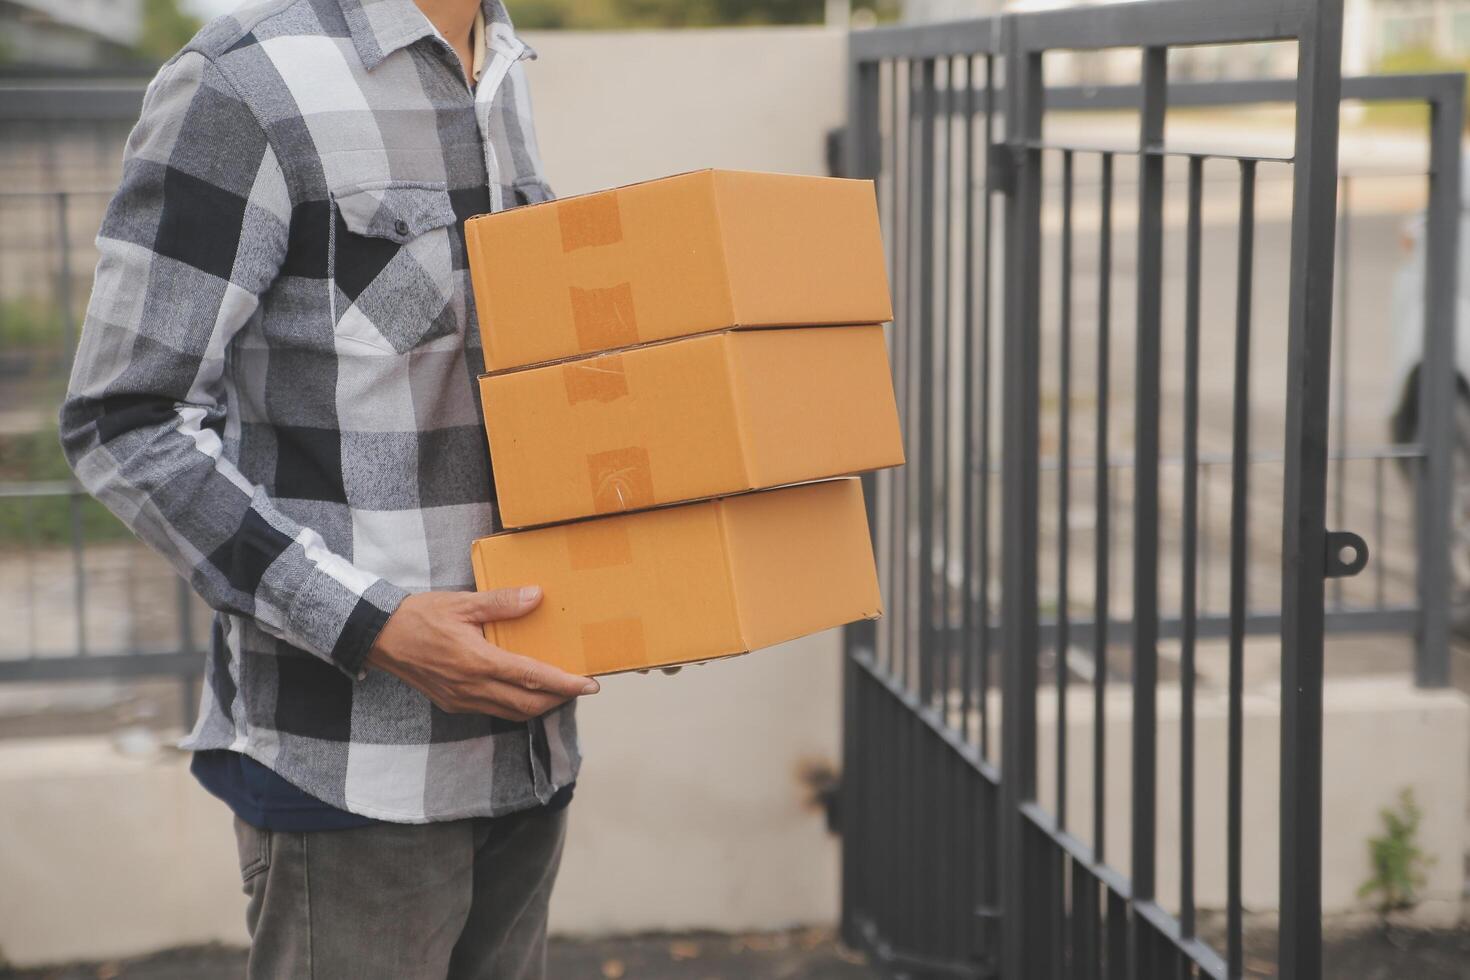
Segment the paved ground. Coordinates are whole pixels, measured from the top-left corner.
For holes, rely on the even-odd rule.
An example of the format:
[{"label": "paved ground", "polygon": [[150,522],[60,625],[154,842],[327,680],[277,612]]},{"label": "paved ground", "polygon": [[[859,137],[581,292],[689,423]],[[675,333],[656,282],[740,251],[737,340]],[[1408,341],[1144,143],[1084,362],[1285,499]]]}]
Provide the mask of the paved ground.
[{"label": "paved ground", "polygon": [[[876,976],[857,955],[837,946],[828,932],[808,931],[730,936],[707,934],[626,938],[607,941],[553,943],[547,975],[556,980],[643,980],[747,980],[752,977],[773,980],[867,980]],[[243,952],[216,946],[172,951],[139,960],[78,965],[40,971],[0,971],[0,980],[230,980],[244,976]]]},{"label": "paved ground", "polygon": [[[1371,927],[1348,932],[1330,933],[1325,937],[1323,976],[1332,980],[1462,980],[1470,975],[1470,929],[1432,931],[1393,929],[1387,932]],[[1275,966],[1275,936],[1257,935],[1255,942],[1247,945],[1247,977],[1266,978],[1278,976]]]},{"label": "paved ground", "polygon": [[[591,942],[560,942],[552,945],[548,975],[556,980],[872,980],[880,976],[859,956],[834,944],[829,933],[814,931],[728,936],[706,934],[640,937]],[[1323,975],[1338,980],[1465,980],[1470,971],[1470,929],[1432,931],[1368,928],[1328,931]],[[243,952],[219,946],[171,951],[137,960],[82,964],[44,970],[8,971],[0,966],[0,980],[234,980],[243,976]],[[1274,978],[1275,936],[1253,931],[1247,949],[1247,977]]]}]

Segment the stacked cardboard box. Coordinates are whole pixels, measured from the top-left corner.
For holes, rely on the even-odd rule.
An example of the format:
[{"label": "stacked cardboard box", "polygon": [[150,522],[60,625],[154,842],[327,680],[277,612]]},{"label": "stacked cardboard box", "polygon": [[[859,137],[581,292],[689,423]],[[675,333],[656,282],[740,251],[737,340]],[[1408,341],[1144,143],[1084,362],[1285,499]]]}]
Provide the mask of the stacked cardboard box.
[{"label": "stacked cardboard box", "polygon": [[542,607],[525,618],[487,625],[487,636],[501,646],[580,673],[600,674],[724,657],[881,613],[860,482],[848,475],[902,463],[902,446],[881,325],[891,314],[872,184],[865,181],[719,171],[704,171],[470,219],[466,236],[487,368],[480,387],[504,531],[474,542],[472,558],[480,589],[539,583],[546,594]]}]

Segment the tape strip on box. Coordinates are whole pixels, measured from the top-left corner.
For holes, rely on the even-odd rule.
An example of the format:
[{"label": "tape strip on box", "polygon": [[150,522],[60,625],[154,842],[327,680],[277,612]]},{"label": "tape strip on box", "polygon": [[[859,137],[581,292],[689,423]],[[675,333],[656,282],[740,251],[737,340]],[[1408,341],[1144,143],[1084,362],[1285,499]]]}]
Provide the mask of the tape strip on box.
[{"label": "tape strip on box", "polygon": [[650,463],[647,450],[642,447],[626,447],[587,455],[587,464],[595,514],[616,513],[654,506],[654,501]]},{"label": "tape strip on box", "polygon": [[623,237],[617,191],[611,190],[563,200],[557,206],[563,252],[570,252],[580,248],[601,246],[619,243]]},{"label": "tape strip on box", "polygon": [[565,363],[561,369],[568,405],[575,405],[585,402],[609,403],[628,395],[629,391],[621,355],[605,355],[586,360]]},{"label": "tape strip on box", "polygon": [[622,282],[612,286],[593,288],[568,287],[571,310],[579,349],[584,352],[631,346],[637,343],[639,338],[631,286],[630,282]]}]

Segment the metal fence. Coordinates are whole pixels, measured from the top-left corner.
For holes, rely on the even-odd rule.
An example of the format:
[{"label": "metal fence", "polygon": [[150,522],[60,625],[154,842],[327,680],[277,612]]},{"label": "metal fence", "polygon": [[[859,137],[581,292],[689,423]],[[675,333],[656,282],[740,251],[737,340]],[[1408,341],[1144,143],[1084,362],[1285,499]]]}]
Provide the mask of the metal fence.
[{"label": "metal fence", "polygon": [[[1162,0],[853,34],[846,168],[877,181],[896,297],[892,357],[910,464],[869,481],[869,503],[888,617],[847,632],[843,797],[843,934],[896,976],[1041,977],[1240,977],[1245,969],[1242,890],[1243,690],[1250,636],[1279,636],[1280,744],[1280,976],[1321,977],[1321,839],[1324,637],[1327,630],[1414,630],[1420,684],[1446,683],[1456,256],[1464,77],[1339,78],[1341,4],[1330,0]],[[1423,366],[1418,393],[1423,423],[1413,444],[1351,449],[1331,414],[1333,319],[1339,99],[1419,100],[1431,106]],[[1210,638],[1219,637],[1227,704],[1225,909],[1208,943],[1196,897],[1196,678]],[[1326,585],[1363,569],[1368,550],[1360,536],[1327,527],[1343,513],[1353,464],[1367,466],[1375,486],[1371,538],[1385,546],[1384,467],[1405,468],[1415,490],[1404,518],[1413,566],[1406,589],[1382,578],[1351,594]],[[1280,154],[1166,146],[1165,109],[1278,101],[1294,109],[1294,146]],[[1170,84],[1167,71],[1173,46],[1295,42],[1296,80]],[[1046,88],[1047,51],[1138,50],[1140,84],[1107,89]],[[1049,112],[1106,107],[1133,110],[1131,147],[1103,147],[1054,137]],[[1127,827],[1109,829],[1107,722],[1115,686],[1128,691]],[[1159,771],[1160,649],[1171,644],[1180,706],[1177,773]],[[1177,902],[1160,899],[1160,780],[1179,786]],[[1258,220],[1278,172],[1289,187],[1276,269],[1259,258],[1271,231]],[[1206,267],[1206,188],[1225,187],[1231,234]],[[1048,702],[1053,787],[1040,785],[1040,700],[1045,678]],[[1203,604],[1212,567],[1224,567],[1224,608]],[[1090,712],[1087,744],[1069,745],[1068,712]],[[1088,799],[1068,798],[1070,772],[1090,775]],[[1165,268],[1177,268],[1182,293],[1165,304]],[[1284,294],[1268,308],[1260,283],[1275,274]],[[1280,603],[1260,604],[1261,578],[1279,587]],[[1227,502],[1206,518],[1216,476]],[[1262,364],[1262,347],[1280,340],[1278,363]],[[1122,830],[1127,863],[1111,855]],[[1184,219],[1165,234],[1168,207]],[[1211,452],[1201,433],[1226,443]]]},{"label": "metal fence", "polygon": [[145,79],[24,79],[0,80],[0,170],[7,178],[0,196],[0,615],[7,627],[0,635],[0,682],[177,676],[183,684],[185,718],[194,712],[193,684],[200,672],[210,612],[168,565],[141,545],[70,477],[57,445],[55,419],[97,259],[93,239],[120,172],[123,143],[139,114]]}]

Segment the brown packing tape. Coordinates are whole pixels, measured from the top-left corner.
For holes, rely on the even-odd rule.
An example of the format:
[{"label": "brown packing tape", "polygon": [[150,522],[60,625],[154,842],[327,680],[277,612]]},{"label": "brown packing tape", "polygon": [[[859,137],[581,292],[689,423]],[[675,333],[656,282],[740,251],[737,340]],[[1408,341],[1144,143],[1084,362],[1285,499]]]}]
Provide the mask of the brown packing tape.
[{"label": "brown packing tape", "polygon": [[623,240],[618,196],[615,190],[565,199],[557,205],[563,252],[568,252],[581,248],[615,244]]},{"label": "brown packing tape", "polygon": [[586,571],[631,564],[633,559],[630,539],[626,526],[623,522],[608,520],[583,522],[568,528],[564,535],[570,568],[574,571]]},{"label": "brown packing tape", "polygon": [[562,365],[562,375],[568,403],[574,405],[589,401],[605,403],[614,401],[627,395],[629,391],[621,355],[607,355],[581,361],[568,362]]},{"label": "brown packing tape", "polygon": [[581,627],[585,673],[589,675],[619,671],[647,662],[646,646],[642,619],[631,617],[587,623]]},{"label": "brown packing tape", "polygon": [[574,326],[579,347],[583,351],[603,350],[636,344],[639,338],[631,286],[630,282],[622,282],[608,287],[590,288],[568,287]]},{"label": "brown packing tape", "polygon": [[595,513],[615,513],[654,506],[654,501],[650,463],[647,450],[641,447],[627,447],[620,449],[591,454],[586,457]]}]

